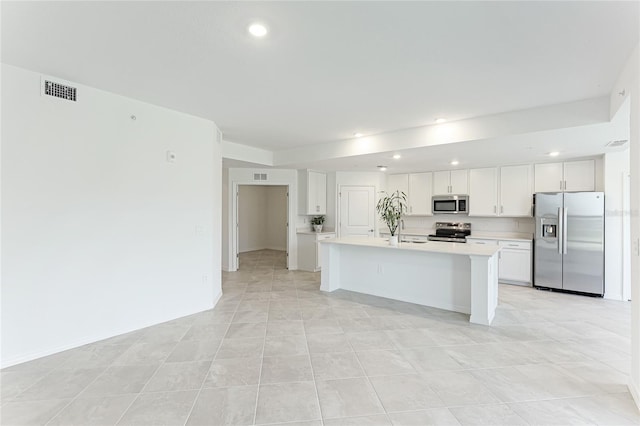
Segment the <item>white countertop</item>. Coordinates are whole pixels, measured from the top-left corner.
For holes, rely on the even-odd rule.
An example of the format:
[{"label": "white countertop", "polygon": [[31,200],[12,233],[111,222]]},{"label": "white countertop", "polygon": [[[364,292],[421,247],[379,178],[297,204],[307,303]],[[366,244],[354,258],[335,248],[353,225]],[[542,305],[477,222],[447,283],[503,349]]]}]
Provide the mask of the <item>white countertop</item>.
[{"label": "white countertop", "polygon": [[320,232],[316,232],[312,230],[297,230],[297,234],[315,234],[322,235],[331,234],[335,234],[335,231],[328,231],[330,230]]},{"label": "white countertop", "polygon": [[[500,232],[478,231],[473,231],[469,237],[470,238],[477,238],[488,239],[503,240],[526,241],[532,241],[532,234],[528,233],[510,232]],[[427,236],[435,233],[435,230],[422,228],[409,228],[400,231],[400,236]],[[388,230],[385,231],[381,230],[380,234],[389,234]]]},{"label": "white countertop", "polygon": [[532,241],[532,234],[528,233],[508,232],[476,232],[472,231],[472,234],[467,238],[477,238],[488,239],[503,240],[526,241]]},{"label": "white countertop", "polygon": [[497,246],[458,243],[429,241],[424,243],[399,243],[397,247],[390,246],[386,238],[344,237],[346,238],[333,238],[320,241],[321,244],[339,244],[379,248],[393,250],[406,250],[437,253],[463,255],[469,255],[492,256],[501,249]]}]

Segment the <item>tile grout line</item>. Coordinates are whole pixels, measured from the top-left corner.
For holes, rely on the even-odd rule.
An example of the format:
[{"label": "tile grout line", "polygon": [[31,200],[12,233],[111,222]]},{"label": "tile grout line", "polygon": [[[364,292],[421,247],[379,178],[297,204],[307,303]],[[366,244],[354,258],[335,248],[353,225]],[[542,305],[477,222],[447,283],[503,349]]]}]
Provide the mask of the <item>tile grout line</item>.
[{"label": "tile grout line", "polygon": [[[219,344],[213,356],[210,363],[209,368],[202,381],[199,389],[196,395],[189,411],[185,418],[184,425],[186,426],[191,416],[200,396],[210,372],[212,366],[221,347],[224,340],[224,335]],[[231,322],[227,323],[227,330],[225,330],[225,335],[228,330],[230,326]],[[238,308],[237,306],[230,320],[231,321],[235,315],[235,311],[236,312]],[[224,297],[224,291],[223,294]]]},{"label": "tile grout line", "polygon": [[[306,329],[304,322],[304,316],[301,310],[301,316],[303,328],[303,334],[305,342],[307,349],[308,358],[311,370],[317,405],[318,403],[318,408],[320,415],[320,419],[321,425],[324,425],[324,417],[321,404],[320,404],[318,388],[315,372],[312,361],[311,356],[311,352],[307,336]],[[296,284],[296,297],[298,294],[298,289]]]}]

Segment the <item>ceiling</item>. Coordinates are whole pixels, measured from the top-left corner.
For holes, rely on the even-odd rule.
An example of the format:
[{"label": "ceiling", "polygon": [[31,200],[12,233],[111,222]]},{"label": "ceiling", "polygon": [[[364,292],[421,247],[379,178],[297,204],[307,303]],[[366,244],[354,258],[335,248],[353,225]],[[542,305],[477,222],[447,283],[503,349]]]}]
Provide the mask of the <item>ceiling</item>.
[{"label": "ceiling", "polygon": [[[274,151],[334,142],[352,138],[354,131],[369,135],[434,124],[436,117],[459,120],[609,95],[619,72],[639,40],[640,2],[395,2],[2,2],[2,62],[11,64],[213,120],[221,129],[226,140]],[[326,168],[369,167],[378,160],[373,153],[358,160],[351,157],[322,163]],[[255,20],[267,24],[270,33],[263,39],[252,38],[245,29]],[[446,147],[405,153],[405,158],[431,157]],[[493,150],[503,146],[484,141]]]}]

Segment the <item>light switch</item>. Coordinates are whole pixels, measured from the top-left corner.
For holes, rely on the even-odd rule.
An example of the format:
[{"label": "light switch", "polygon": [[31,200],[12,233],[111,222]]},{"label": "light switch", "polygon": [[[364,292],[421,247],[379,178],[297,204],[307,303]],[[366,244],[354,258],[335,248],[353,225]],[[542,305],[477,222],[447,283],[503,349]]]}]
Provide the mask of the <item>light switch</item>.
[{"label": "light switch", "polygon": [[173,151],[167,151],[166,154],[166,161],[171,163],[175,163],[177,158],[176,155],[177,154]]}]

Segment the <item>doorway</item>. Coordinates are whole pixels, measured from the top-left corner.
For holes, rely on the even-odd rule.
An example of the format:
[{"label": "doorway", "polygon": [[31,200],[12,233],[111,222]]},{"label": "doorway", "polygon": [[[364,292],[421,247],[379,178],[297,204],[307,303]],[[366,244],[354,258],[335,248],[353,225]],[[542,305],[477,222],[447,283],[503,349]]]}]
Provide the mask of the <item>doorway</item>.
[{"label": "doorway", "polygon": [[236,232],[235,245],[235,269],[240,270],[261,265],[261,263],[256,263],[255,260],[261,258],[263,263],[268,259],[279,263],[270,266],[288,267],[288,254],[289,241],[288,222],[289,206],[287,185],[263,185],[239,184],[237,187],[235,225]]}]

